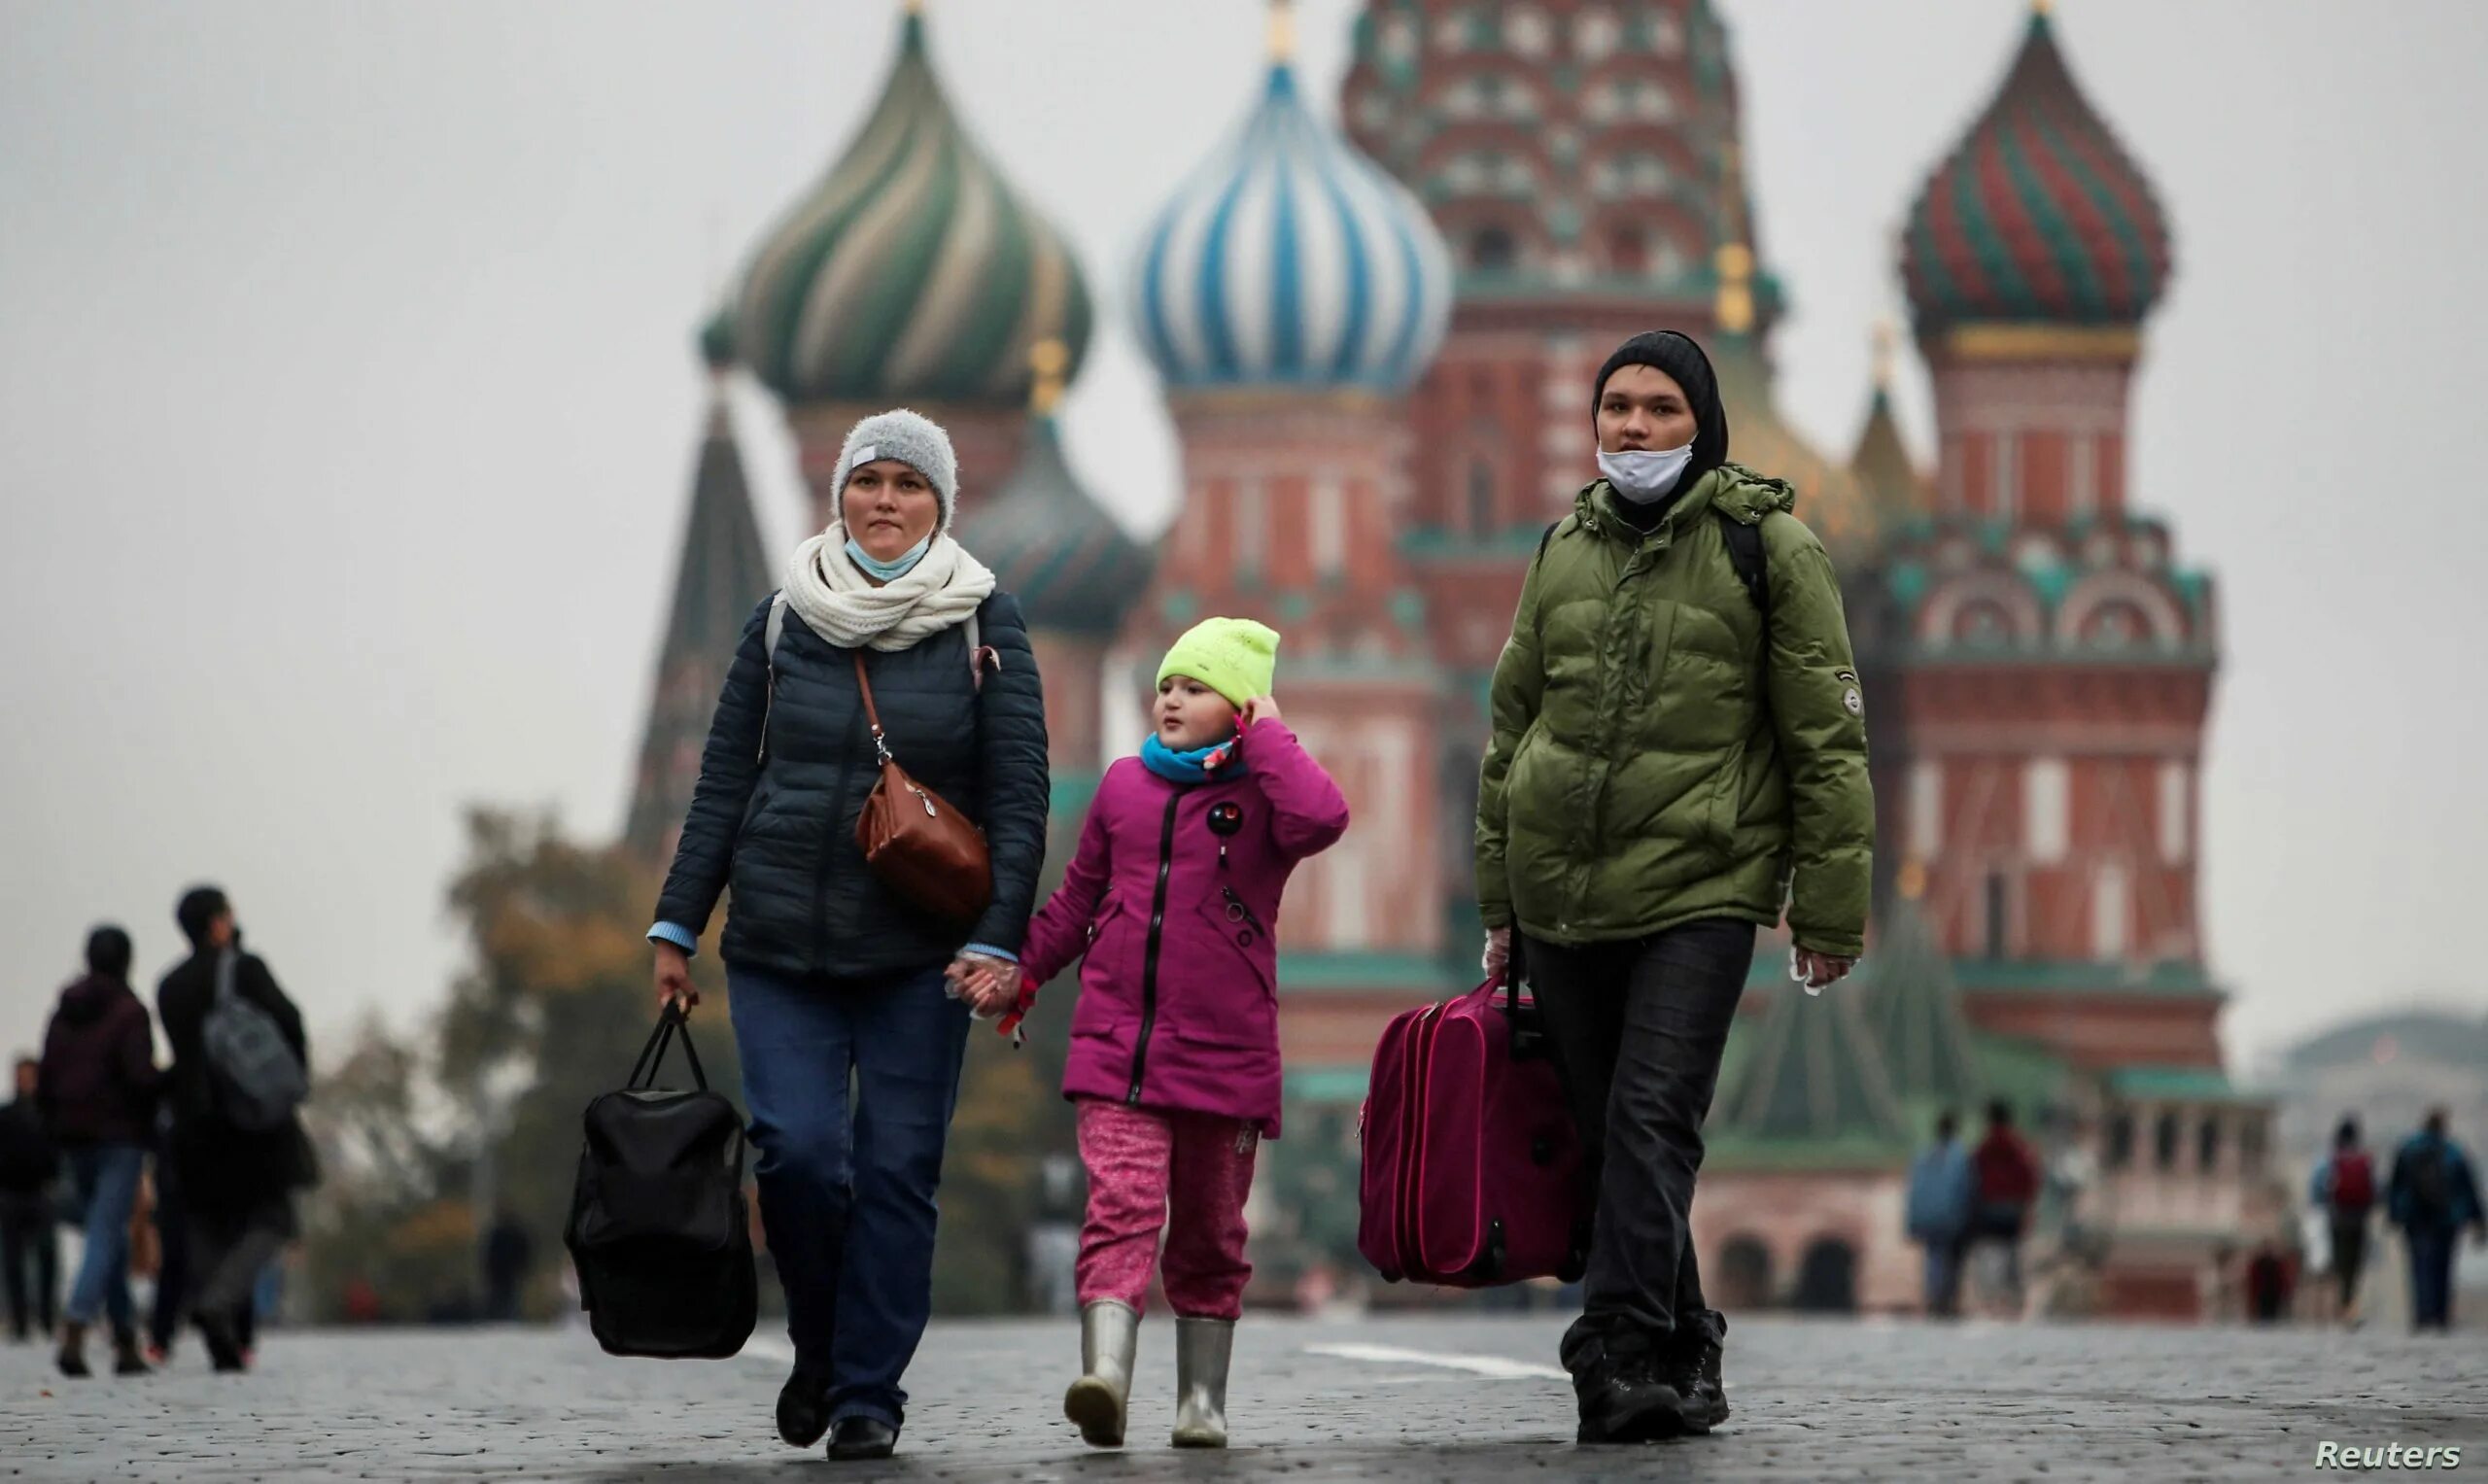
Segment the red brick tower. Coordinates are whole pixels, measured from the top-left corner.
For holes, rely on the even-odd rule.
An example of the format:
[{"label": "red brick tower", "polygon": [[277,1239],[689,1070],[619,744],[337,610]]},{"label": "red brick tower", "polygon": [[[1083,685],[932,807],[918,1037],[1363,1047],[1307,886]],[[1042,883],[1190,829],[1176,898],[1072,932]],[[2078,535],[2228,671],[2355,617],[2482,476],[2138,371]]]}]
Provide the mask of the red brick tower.
[{"label": "red brick tower", "polygon": [[2034,1036],[2089,1068],[2146,1061],[2218,1067],[2217,995],[2204,980],[2196,919],[2196,781],[2218,637],[2211,580],[2177,564],[2169,526],[2128,505],[2125,466],[2130,379],[2147,315],[2168,279],[2168,231],[2146,180],[2078,91],[2044,12],[2035,12],[2001,88],[1968,134],[1932,174],[1908,221],[1901,255],[1919,345],[1933,375],[1940,446],[1933,517],[1918,522],[1886,552],[1890,591],[1902,608],[1894,671],[1911,756],[1885,817],[1885,850],[1928,866],[1927,915],[1942,946],[1961,960],[1972,1018],[1992,1029]]}]

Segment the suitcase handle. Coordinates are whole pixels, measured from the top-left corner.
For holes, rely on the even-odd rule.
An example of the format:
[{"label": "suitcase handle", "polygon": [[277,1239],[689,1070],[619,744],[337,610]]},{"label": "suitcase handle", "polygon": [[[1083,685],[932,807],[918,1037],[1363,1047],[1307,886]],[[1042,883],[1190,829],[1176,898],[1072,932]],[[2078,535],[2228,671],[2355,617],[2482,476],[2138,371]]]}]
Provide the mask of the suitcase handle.
[{"label": "suitcase handle", "polygon": [[1526,1059],[1538,1055],[1543,1052],[1544,1033],[1534,1017],[1524,1018],[1520,987],[1522,970],[1516,944],[1501,983],[1503,1008],[1509,1021],[1511,1054],[1515,1060]]},{"label": "suitcase handle", "polygon": [[658,1023],[636,1062],[625,1090],[640,1090],[652,1087],[667,1048],[677,1033],[699,1091],[707,1092],[708,1086],[690,1035],[686,1017],[678,1002],[669,1001],[661,1013]]}]

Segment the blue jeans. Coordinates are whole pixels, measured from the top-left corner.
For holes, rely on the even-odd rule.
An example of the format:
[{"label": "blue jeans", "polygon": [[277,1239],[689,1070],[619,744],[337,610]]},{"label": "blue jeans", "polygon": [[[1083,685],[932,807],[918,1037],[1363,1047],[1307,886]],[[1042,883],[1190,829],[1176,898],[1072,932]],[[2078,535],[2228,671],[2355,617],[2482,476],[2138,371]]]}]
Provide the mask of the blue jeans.
[{"label": "blue jeans", "polygon": [[2415,1225],[2405,1228],[2411,1284],[2413,1328],[2449,1329],[2451,1318],[2451,1274],[2458,1229],[2447,1226]]},{"label": "blue jeans", "polygon": [[129,1225],[146,1158],[144,1147],[126,1144],[105,1144],[72,1150],[69,1157],[76,1194],[84,1214],[85,1253],[64,1312],[69,1323],[85,1326],[93,1324],[99,1315],[108,1318],[117,1334],[132,1329],[132,1305],[128,1288]]},{"label": "blue jeans", "polygon": [[864,1415],[897,1428],[903,1421],[906,1394],[899,1384],[929,1320],[938,1185],[970,1023],[966,1006],[947,996],[942,967],[866,980],[801,980],[728,966],[729,1002],[758,1156],[756,1168],[764,1228],[788,1304],[789,1330],[800,1367],[829,1376],[832,1423]]},{"label": "blue jeans", "polygon": [[1947,1317],[1957,1315],[1965,1240],[1960,1237],[1943,1237],[1924,1241],[1924,1307],[1928,1316]]}]

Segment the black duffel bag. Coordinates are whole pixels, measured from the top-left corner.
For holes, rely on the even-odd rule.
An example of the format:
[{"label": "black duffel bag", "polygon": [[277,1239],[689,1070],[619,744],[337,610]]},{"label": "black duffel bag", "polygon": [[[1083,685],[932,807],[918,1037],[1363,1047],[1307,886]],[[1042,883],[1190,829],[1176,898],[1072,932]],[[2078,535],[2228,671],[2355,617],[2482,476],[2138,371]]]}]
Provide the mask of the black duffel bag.
[{"label": "black duffel bag", "polygon": [[[733,1102],[708,1088],[679,1007],[668,1005],[623,1089],[600,1095],[586,1109],[584,1142],[566,1236],[593,1333],[607,1353],[624,1356],[722,1359],[737,1355],[757,1324],[756,1268],[743,1186],[746,1135]],[[666,1048],[677,1034],[698,1088],[688,1092],[653,1086]]]}]

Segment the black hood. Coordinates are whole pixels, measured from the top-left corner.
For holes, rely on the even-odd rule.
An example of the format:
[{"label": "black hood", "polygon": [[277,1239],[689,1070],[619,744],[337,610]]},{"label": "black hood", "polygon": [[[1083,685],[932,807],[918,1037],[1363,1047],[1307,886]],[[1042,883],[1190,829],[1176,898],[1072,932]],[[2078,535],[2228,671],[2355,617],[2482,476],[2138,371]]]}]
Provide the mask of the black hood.
[{"label": "black hood", "polygon": [[1726,462],[1729,455],[1728,423],[1713,368],[1702,347],[1688,335],[1671,329],[1640,332],[1618,346],[1602,366],[1593,388],[1592,406],[1594,436],[1597,412],[1607,381],[1623,365],[1647,364],[1665,372],[1682,388],[1698,424],[1690,462],[1674,489],[1679,493],[1692,488],[1701,477]]},{"label": "black hood", "polygon": [[123,981],[91,974],[73,983],[62,991],[58,1013],[67,1023],[82,1026],[91,1024],[103,1018],[117,1001],[133,993]]}]

